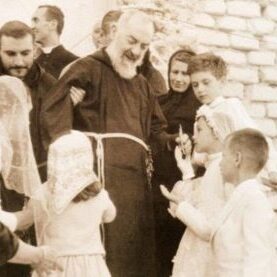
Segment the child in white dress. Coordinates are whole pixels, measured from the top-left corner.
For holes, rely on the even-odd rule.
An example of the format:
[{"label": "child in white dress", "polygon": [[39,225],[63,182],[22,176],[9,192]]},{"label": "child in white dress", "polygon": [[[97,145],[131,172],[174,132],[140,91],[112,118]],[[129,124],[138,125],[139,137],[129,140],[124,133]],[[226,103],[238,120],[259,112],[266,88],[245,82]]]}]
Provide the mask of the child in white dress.
[{"label": "child in white dress", "polygon": [[[215,264],[213,277],[273,277],[277,276],[277,257],[274,245],[274,215],[271,206],[262,189],[261,183],[258,182],[257,175],[266,163],[268,156],[268,146],[264,137],[259,131],[252,129],[242,129],[231,134],[226,138],[220,167],[223,179],[226,182],[232,183],[235,188],[233,193],[220,213],[212,220],[208,219],[200,209],[197,209],[187,201],[180,200],[174,193],[169,193],[164,186],[162,189],[163,195],[177,204],[176,212],[176,216],[186,223],[190,229],[202,239],[210,242],[210,246],[212,247]],[[194,276],[189,273],[181,276]]]},{"label": "child in white dress", "polygon": [[[218,214],[224,205],[226,200],[225,190],[221,174],[219,168],[219,163],[221,159],[221,153],[225,136],[233,130],[234,126],[232,121],[227,115],[220,113],[215,113],[206,106],[198,111],[197,116],[196,127],[194,137],[195,150],[199,152],[204,152],[208,153],[208,158],[205,164],[206,171],[203,177],[197,179],[178,181],[173,188],[173,193],[178,195],[179,198],[187,201],[197,208],[206,216],[208,220],[212,221],[215,215]],[[175,277],[214,277],[214,264],[213,262],[211,248],[208,242],[201,239],[192,230],[189,226],[188,226],[179,245],[174,261],[172,276]],[[175,205],[171,206],[169,211],[173,216],[177,216],[175,212]],[[181,163],[183,158],[179,157],[177,162]],[[177,157],[181,155],[177,147]],[[186,172],[182,172],[184,177]]]},{"label": "child in white dress", "polygon": [[[45,189],[41,194],[40,198],[44,208],[41,213],[35,216],[39,217],[41,224],[38,231],[39,239],[39,243],[47,244],[58,252],[58,262],[63,268],[63,272],[56,271],[46,276],[57,277],[111,277],[105,261],[105,250],[101,240],[100,224],[110,222],[115,218],[116,212],[115,207],[110,199],[107,191],[102,188],[93,170],[93,154],[90,140],[83,133],[76,131],[71,131],[71,133],[60,137],[54,143],[50,145],[48,160],[48,180],[44,185]],[[40,276],[35,270],[32,277]]]}]

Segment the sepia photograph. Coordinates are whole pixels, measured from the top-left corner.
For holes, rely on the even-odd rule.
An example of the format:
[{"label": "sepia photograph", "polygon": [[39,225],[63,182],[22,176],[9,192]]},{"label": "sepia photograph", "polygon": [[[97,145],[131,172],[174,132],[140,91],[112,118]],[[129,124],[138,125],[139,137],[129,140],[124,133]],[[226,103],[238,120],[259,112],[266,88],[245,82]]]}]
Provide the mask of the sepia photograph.
[{"label": "sepia photograph", "polygon": [[0,0],[1,13],[0,18],[0,277],[277,277],[277,0]]}]

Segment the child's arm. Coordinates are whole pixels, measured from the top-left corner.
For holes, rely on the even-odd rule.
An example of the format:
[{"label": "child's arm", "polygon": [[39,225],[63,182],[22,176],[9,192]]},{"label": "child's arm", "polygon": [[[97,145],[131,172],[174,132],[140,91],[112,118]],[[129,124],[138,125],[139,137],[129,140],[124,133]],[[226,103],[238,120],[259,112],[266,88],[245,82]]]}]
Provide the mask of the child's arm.
[{"label": "child's arm", "polygon": [[34,222],[33,214],[33,210],[31,201],[29,201],[26,207],[22,210],[14,213],[17,219],[17,230],[24,230],[30,227]]},{"label": "child's arm", "polygon": [[211,233],[211,227],[207,220],[202,214],[202,213],[186,201],[180,200],[180,198],[172,193],[169,192],[164,186],[160,186],[162,194],[170,201],[174,202],[177,206],[175,212],[175,216],[197,234],[200,238],[204,240],[209,241]]},{"label": "child's arm", "polygon": [[44,274],[50,274],[52,270],[53,271],[63,271],[63,269],[61,265],[57,262],[57,254],[54,250],[47,246],[43,246],[35,247],[31,245],[29,245],[24,242],[20,240],[19,241],[18,249],[17,251],[13,257],[13,258],[8,261],[9,263],[30,264],[40,273],[39,276],[44,276]]},{"label": "child's arm", "polygon": [[116,209],[113,203],[109,197],[108,192],[104,190],[102,193],[104,194],[105,201],[106,203],[106,207],[103,213],[103,215],[102,219],[103,223],[108,223],[112,221],[113,221],[116,216]]},{"label": "child's arm", "polygon": [[274,243],[274,229],[273,225],[274,219],[274,215],[272,210],[269,204],[264,201],[262,202],[257,198],[252,198],[250,203],[246,206],[243,213],[242,236],[244,249],[243,258],[243,277],[254,276],[267,276],[266,273],[270,271],[270,259],[275,258]]},{"label": "child's arm", "polygon": [[12,231],[15,231],[16,228],[18,223],[17,218],[14,213],[4,211],[0,209],[0,222],[4,224],[6,226]]}]

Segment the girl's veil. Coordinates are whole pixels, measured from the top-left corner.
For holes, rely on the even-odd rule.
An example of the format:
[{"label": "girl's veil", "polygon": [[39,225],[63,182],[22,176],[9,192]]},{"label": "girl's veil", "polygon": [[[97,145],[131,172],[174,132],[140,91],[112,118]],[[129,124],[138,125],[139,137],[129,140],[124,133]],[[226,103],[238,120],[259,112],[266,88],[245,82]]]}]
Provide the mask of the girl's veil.
[{"label": "girl's veil", "polygon": [[[13,190],[35,200],[37,193],[40,189],[42,187],[33,151],[29,128],[29,112],[32,107],[31,102],[26,89],[22,81],[16,78],[8,76],[1,76],[0,79],[0,169],[6,188]],[[43,211],[39,201],[34,201],[33,209],[35,225],[37,234],[41,233],[41,223],[38,216]],[[39,242],[38,235],[37,238]]]}]

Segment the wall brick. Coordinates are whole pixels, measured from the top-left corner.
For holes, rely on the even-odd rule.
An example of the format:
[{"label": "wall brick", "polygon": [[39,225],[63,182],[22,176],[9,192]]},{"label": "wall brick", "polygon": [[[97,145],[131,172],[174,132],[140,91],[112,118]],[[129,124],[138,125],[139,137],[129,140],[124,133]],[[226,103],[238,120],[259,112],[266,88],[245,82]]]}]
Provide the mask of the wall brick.
[{"label": "wall brick", "polygon": [[277,6],[270,5],[266,7],[264,11],[264,16],[267,18],[277,21]]},{"label": "wall brick", "polygon": [[241,65],[246,63],[246,55],[242,52],[234,50],[217,50],[219,51],[214,51],[214,53],[220,56],[229,64]]},{"label": "wall brick", "polygon": [[205,1],[202,6],[203,6],[202,10],[207,13],[215,15],[223,15],[225,14],[226,6],[224,1],[222,0],[210,0],[206,1]]},{"label": "wall brick", "polygon": [[232,66],[229,66],[228,78],[231,80],[243,83],[244,84],[249,84],[258,83],[259,80],[258,75],[258,69],[246,67],[242,68],[234,66],[230,65]]},{"label": "wall brick", "polygon": [[199,28],[198,37],[199,42],[207,45],[211,45],[225,47],[229,47],[230,44],[229,41],[228,35],[225,33],[212,30],[208,30],[200,29]]},{"label": "wall brick", "polygon": [[230,42],[232,47],[236,49],[245,50],[258,50],[259,48],[259,41],[255,38],[248,35],[244,33],[238,33],[230,35]]},{"label": "wall brick", "polygon": [[[277,103],[271,103],[267,105],[267,113],[268,117],[272,118],[276,118],[277,120]],[[277,92],[276,94],[276,102],[277,100]]]},{"label": "wall brick", "polygon": [[271,84],[277,84],[277,68],[275,67],[263,67],[260,69],[261,75],[261,81],[264,82]]},{"label": "wall brick", "polygon": [[277,136],[277,129],[275,121],[271,119],[257,119],[255,120],[260,129],[266,136],[273,137]]},{"label": "wall brick", "polygon": [[233,31],[231,30],[240,31],[245,31],[247,28],[247,24],[245,19],[237,17],[231,16],[226,16],[219,18],[217,21],[218,28],[221,29],[228,31]]},{"label": "wall brick", "polygon": [[275,89],[265,84],[254,84],[256,85],[249,86],[247,89],[248,95],[249,95],[251,100],[254,101],[258,101],[267,102],[276,101],[277,97],[277,89]]},{"label": "wall brick", "polygon": [[237,97],[241,99],[243,99],[244,93],[244,88],[243,84],[235,82],[227,82],[224,88],[224,90],[223,95],[227,97]]},{"label": "wall brick", "polygon": [[259,17],[261,14],[260,10],[260,6],[258,3],[246,1],[231,1],[226,3],[227,7],[227,14],[232,15],[246,17],[250,18]]},{"label": "wall brick", "polygon": [[275,25],[273,21],[267,19],[261,18],[257,18],[253,19],[249,19],[248,22],[248,27],[251,33],[252,33],[256,35],[264,35],[272,33],[274,29]]},{"label": "wall brick", "polygon": [[264,104],[258,103],[251,103],[248,105],[246,105],[246,108],[251,117],[256,118],[261,118],[265,117],[266,113],[266,108]]},{"label": "wall brick", "polygon": [[277,50],[277,36],[269,35],[265,36],[262,37],[261,45],[262,47],[270,50]]},{"label": "wall brick", "polygon": [[213,17],[207,14],[202,13],[200,14],[196,14],[192,17],[191,22],[193,24],[198,25],[196,26],[210,27],[214,27],[215,25],[215,21]]},{"label": "wall brick", "polygon": [[276,54],[274,52],[264,51],[253,51],[248,54],[248,60],[250,64],[259,65],[274,65],[275,61]]}]

